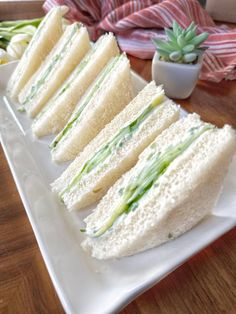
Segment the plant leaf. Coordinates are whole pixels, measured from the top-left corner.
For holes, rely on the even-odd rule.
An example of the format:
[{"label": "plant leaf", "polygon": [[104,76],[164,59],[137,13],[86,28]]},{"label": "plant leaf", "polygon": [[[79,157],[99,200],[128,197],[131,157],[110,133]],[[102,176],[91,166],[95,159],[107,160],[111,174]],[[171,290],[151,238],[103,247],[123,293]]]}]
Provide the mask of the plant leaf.
[{"label": "plant leaf", "polygon": [[192,30],[193,30],[196,25],[193,21],[192,21],[188,27],[187,27],[186,31],[188,32]]},{"label": "plant leaf", "polygon": [[174,33],[171,29],[165,28],[165,32],[167,36],[171,42],[177,44],[177,38]]},{"label": "plant leaf", "polygon": [[178,36],[177,41],[178,44],[181,49],[186,45],[186,42],[183,35],[182,34]]},{"label": "plant leaf", "polygon": [[183,59],[185,63],[189,63],[193,62],[197,59],[198,55],[195,53],[187,53],[189,54],[185,54],[183,58]]},{"label": "plant leaf", "polygon": [[189,44],[184,47],[183,48],[183,52],[188,53],[192,52],[194,49],[195,48],[193,44]]},{"label": "plant leaf", "polygon": [[9,43],[9,41],[8,41],[3,38],[4,39],[0,38],[0,48],[4,49],[5,51]]},{"label": "plant leaf", "polygon": [[161,57],[167,58],[169,61],[169,53],[166,51],[162,49],[160,49],[158,48],[157,50]]},{"label": "plant leaf", "polygon": [[172,52],[170,55],[170,59],[175,62],[179,60],[182,56],[182,53],[179,51],[174,51],[176,52]]},{"label": "plant leaf", "polygon": [[176,48],[176,46],[169,43],[156,38],[152,39],[153,42],[157,48],[165,50],[170,53],[171,52],[172,52],[178,49],[178,45]]},{"label": "plant leaf", "polygon": [[196,31],[197,25],[195,28],[187,32],[185,36],[185,39],[187,42],[192,40],[196,35]]},{"label": "plant leaf", "polygon": [[181,26],[174,20],[173,23],[173,31],[176,37],[177,37],[181,34],[183,30]]},{"label": "plant leaf", "polygon": [[208,38],[209,34],[206,32],[203,33],[193,38],[190,42],[190,44],[193,44],[196,48]]}]

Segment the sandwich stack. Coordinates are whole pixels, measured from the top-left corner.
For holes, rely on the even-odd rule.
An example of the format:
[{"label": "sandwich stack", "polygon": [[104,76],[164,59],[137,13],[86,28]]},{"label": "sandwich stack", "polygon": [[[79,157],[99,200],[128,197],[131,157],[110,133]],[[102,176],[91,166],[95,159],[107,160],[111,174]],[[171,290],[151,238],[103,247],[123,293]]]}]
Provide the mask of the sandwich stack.
[{"label": "sandwich stack", "polygon": [[50,134],[55,134],[62,130],[67,122],[80,99],[99,73],[110,60],[113,57],[117,56],[119,52],[115,37],[110,33],[102,36],[98,40],[92,47],[68,78],[61,86],[48,102],[44,108],[37,116],[32,126],[33,133],[38,137],[41,137]]},{"label": "sandwich stack", "polygon": [[138,156],[155,138],[159,134],[172,123],[176,121],[179,117],[179,108],[170,100],[165,97],[162,87],[157,87],[154,82],[151,82],[97,135],[86,147],[70,165],[66,171],[52,184],[53,191],[57,192],[69,210],[82,208],[93,203],[101,198],[107,190],[124,172],[128,170],[137,162]]},{"label": "sandwich stack", "polygon": [[74,23],[71,25],[66,27],[66,29],[62,36],[51,52],[41,66],[31,78],[20,93],[18,98],[20,103],[26,110],[30,117],[35,117],[40,112],[47,102],[55,92],[59,88],[75,67],[81,60],[90,48],[90,43],[87,29],[78,23]]},{"label": "sandwich stack", "polygon": [[209,123],[202,122],[197,114],[190,114],[183,118],[179,119],[179,107],[165,96],[163,88],[151,81],[133,100],[133,88],[129,61],[125,54],[120,55],[115,37],[110,33],[104,35],[91,47],[87,31],[81,24],[77,23],[67,26],[64,35],[62,29],[62,17],[65,12],[65,7],[57,7],[48,13],[40,25],[8,83],[8,93],[11,99],[18,99],[30,117],[35,117],[32,127],[33,134],[38,137],[53,134],[57,134],[50,146],[53,162],[72,161],[68,168],[51,184],[52,188],[70,211],[80,209],[99,201],[95,210],[85,219],[84,238],[81,246],[94,257],[100,259],[118,258],[131,255],[154,247],[177,237],[191,228],[211,212],[219,196],[225,175],[236,149],[235,131],[227,125],[220,129]]},{"label": "sandwich stack", "polygon": [[85,231],[86,237],[81,246],[94,257],[99,259],[116,258],[134,254],[161,244],[177,237],[191,228],[209,213],[217,201],[228,166],[236,149],[235,133],[231,127],[227,125],[221,130],[210,124],[202,122],[197,114],[193,114],[173,124],[159,135],[153,143],[142,152],[136,165],[113,185],[98,205],[97,209],[85,219],[86,225]]}]

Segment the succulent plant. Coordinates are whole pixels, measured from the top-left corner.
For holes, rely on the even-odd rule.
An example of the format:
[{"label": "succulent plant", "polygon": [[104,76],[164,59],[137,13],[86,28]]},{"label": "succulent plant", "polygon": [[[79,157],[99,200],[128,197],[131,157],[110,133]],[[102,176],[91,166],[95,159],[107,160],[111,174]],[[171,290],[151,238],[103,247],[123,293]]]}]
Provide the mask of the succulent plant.
[{"label": "succulent plant", "polygon": [[193,21],[185,30],[175,21],[173,21],[172,30],[165,27],[165,32],[168,39],[166,42],[162,40],[154,38],[152,40],[160,56],[160,59],[168,62],[183,63],[187,64],[196,62],[203,49],[198,47],[207,39],[209,34],[205,32],[198,35],[196,33],[197,26]]}]

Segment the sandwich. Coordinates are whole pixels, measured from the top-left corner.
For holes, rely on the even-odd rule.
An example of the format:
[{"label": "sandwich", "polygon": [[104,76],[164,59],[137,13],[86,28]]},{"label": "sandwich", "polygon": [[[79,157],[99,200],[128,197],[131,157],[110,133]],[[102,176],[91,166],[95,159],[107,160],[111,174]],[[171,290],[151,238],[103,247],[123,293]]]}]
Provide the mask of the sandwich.
[{"label": "sandwich", "polygon": [[121,175],[132,167],[137,162],[139,154],[167,127],[179,118],[179,109],[172,101],[165,97],[162,86],[156,86],[154,82],[151,82],[108,124],[104,128],[85,148],[76,158],[64,172],[52,185],[52,190],[58,194],[69,210],[80,209],[97,201],[105,194],[108,189]]},{"label": "sandwich", "polygon": [[20,93],[19,96],[19,103],[26,109],[27,113],[30,117],[34,117],[39,113],[46,103],[55,92],[63,83],[65,80],[90,49],[90,42],[87,29],[79,23],[74,23],[66,27],[66,30],[41,66],[31,78]]},{"label": "sandwich", "polygon": [[77,104],[89,86],[95,79],[98,74],[109,61],[113,57],[118,55],[119,51],[115,37],[110,33],[102,36],[98,40],[92,47],[68,78],[57,91],[38,115],[33,123],[32,128],[33,134],[38,137],[40,137],[51,134],[56,134],[61,131],[70,117]]},{"label": "sandwich", "polygon": [[31,77],[36,71],[54,46],[61,36],[63,32],[62,25],[62,16],[65,12],[65,6],[60,7],[56,7],[48,12],[41,23],[36,31],[17,66],[12,75],[8,83],[7,90],[9,97],[13,100],[17,100],[19,93]]},{"label": "sandwich", "polygon": [[208,123],[202,122],[197,114],[191,114],[173,124],[165,130],[142,152],[136,165],[122,176],[110,189],[98,205],[94,212],[85,219],[86,227],[82,230],[86,236],[81,246],[94,257],[99,259],[118,258],[134,254],[154,247],[175,238],[190,229],[211,212],[219,196],[225,175],[236,148],[235,131],[227,125],[220,129]]},{"label": "sandwich", "polygon": [[78,154],[101,130],[104,126],[112,120],[114,116],[122,110],[131,100],[133,96],[133,92],[130,69],[130,64],[125,54],[113,58],[102,71],[78,104],[66,125],[60,133],[55,138],[51,144],[51,148],[52,160],[55,162],[63,162],[73,160]]}]

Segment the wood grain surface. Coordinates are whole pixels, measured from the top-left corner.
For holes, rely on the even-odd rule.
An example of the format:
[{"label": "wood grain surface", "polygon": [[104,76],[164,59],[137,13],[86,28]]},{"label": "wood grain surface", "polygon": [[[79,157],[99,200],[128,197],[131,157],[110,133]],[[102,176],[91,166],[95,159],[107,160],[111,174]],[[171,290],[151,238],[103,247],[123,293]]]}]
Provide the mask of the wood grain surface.
[{"label": "wood grain surface", "polygon": [[[0,149],[0,313],[8,314],[35,313],[44,314],[42,313],[59,314],[64,312],[50,279],[36,241],[33,232],[19,196],[9,168],[2,149]],[[231,314],[236,314],[236,227],[193,257],[145,293],[140,296],[120,312],[120,314],[152,314],[156,313],[165,314],[183,314],[188,313],[199,314],[216,314],[220,313]],[[177,102],[190,112],[194,111],[200,114],[203,119],[221,126],[225,123],[229,123],[236,127],[236,81],[225,81],[219,84],[200,81],[189,99]],[[147,80],[151,80],[151,61],[144,61],[130,56],[131,68]],[[95,313],[80,313],[84,314],[97,314]]]},{"label": "wood grain surface", "polygon": [[40,0],[0,0],[0,20],[9,20],[26,19],[30,19],[40,17],[44,15],[44,12],[42,8],[42,5],[44,1]]}]

